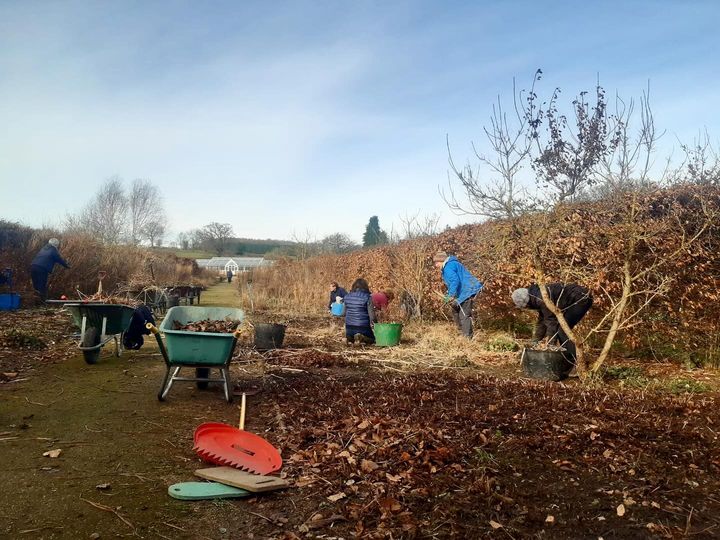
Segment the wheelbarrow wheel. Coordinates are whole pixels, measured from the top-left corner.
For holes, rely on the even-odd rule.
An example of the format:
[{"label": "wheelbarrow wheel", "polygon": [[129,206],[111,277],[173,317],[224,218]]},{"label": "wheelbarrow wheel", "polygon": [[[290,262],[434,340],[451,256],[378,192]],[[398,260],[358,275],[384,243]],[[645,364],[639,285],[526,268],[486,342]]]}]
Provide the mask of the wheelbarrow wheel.
[{"label": "wheelbarrow wheel", "polygon": [[[210,368],[196,368],[196,377],[201,378],[208,378],[210,373]],[[202,390],[207,389],[209,385],[209,381],[196,381],[197,388]]]},{"label": "wheelbarrow wheel", "polygon": [[[100,336],[97,328],[91,327],[86,329],[81,342],[81,347],[94,347],[100,344]],[[101,352],[101,348],[99,347],[92,350],[86,350],[82,351],[85,360],[87,364],[96,364],[100,357]]]}]

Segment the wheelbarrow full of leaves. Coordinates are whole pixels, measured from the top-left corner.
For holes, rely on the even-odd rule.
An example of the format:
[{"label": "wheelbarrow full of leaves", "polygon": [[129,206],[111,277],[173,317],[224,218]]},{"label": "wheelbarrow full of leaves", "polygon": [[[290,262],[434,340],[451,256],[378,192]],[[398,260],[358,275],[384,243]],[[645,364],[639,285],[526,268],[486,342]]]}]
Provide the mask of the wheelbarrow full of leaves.
[{"label": "wheelbarrow full of leaves", "polygon": [[[164,319],[158,328],[148,323],[147,327],[155,336],[166,365],[166,372],[158,396],[159,401],[164,401],[175,381],[194,381],[200,390],[206,388],[209,383],[222,383],[226,402],[232,402],[232,395],[229,366],[239,335],[238,327],[244,318],[244,313],[240,309],[224,307],[177,306],[169,309]],[[195,368],[195,377],[182,377],[178,374],[182,368]],[[211,368],[219,370],[220,378],[209,377]],[[164,335],[164,342],[160,334]]]},{"label": "wheelbarrow full of leaves", "polygon": [[99,359],[102,347],[113,339],[115,343],[115,355],[119,357],[123,351],[122,340],[122,334],[127,330],[134,311],[133,307],[121,304],[111,304],[99,302],[75,302],[71,303],[63,302],[64,306],[70,313],[76,326],[80,327],[80,341],[78,348],[82,351],[85,361],[89,364],[95,364]]}]

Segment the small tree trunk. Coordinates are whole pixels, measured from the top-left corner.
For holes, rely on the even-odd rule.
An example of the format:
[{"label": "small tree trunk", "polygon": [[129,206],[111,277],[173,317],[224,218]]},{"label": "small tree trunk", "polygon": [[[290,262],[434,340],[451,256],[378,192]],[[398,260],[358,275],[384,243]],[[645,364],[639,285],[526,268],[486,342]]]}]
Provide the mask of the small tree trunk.
[{"label": "small tree trunk", "polygon": [[632,287],[632,277],[630,271],[630,267],[629,260],[626,260],[623,268],[623,287],[622,294],[615,313],[612,322],[601,351],[598,357],[593,363],[590,371],[592,375],[596,374],[602,366],[609,355],[612,346],[624,315],[624,313],[630,298]]}]

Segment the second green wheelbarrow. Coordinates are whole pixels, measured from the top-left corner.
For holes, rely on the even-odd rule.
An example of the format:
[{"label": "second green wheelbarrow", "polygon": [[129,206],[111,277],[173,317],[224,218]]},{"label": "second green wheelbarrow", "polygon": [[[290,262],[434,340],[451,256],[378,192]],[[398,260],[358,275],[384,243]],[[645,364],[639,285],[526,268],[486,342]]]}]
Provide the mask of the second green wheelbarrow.
[{"label": "second green wheelbarrow", "polygon": [[64,303],[64,307],[69,311],[76,326],[80,327],[80,343],[78,347],[83,353],[86,363],[95,364],[99,359],[102,347],[113,339],[115,343],[115,354],[119,357],[122,352],[122,334],[127,330],[135,308],[126,305],[83,302],[74,302],[72,303]]},{"label": "second green wheelbarrow", "polygon": [[[176,306],[169,309],[158,329],[149,323],[147,327],[155,336],[166,364],[166,373],[157,399],[164,401],[175,381],[189,381],[196,382],[198,388],[205,388],[210,383],[222,383],[226,402],[232,402],[232,394],[229,367],[239,334],[237,330],[232,333],[199,332],[173,329],[176,321],[181,325],[206,320],[234,320],[240,322],[244,319],[244,311],[234,308],[220,307]],[[196,377],[180,377],[179,372],[183,367],[196,368]],[[219,369],[220,378],[210,378],[210,369]],[[161,336],[161,332],[165,337],[165,342]]]}]

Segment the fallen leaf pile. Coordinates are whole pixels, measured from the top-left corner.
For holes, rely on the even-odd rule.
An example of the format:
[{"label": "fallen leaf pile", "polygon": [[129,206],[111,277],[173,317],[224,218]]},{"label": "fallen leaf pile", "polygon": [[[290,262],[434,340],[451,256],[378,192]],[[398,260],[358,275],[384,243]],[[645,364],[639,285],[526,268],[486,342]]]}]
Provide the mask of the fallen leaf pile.
[{"label": "fallen leaf pile", "polygon": [[233,333],[235,330],[241,323],[240,321],[228,319],[229,320],[214,320],[206,319],[185,324],[181,324],[178,320],[173,322],[173,330],[177,330],[193,332],[224,333]]},{"label": "fallen leaf pile", "polygon": [[[283,450],[284,474],[294,479],[299,499],[318,506],[292,533],[320,530],[327,519],[334,535],[345,537],[409,537],[433,530],[435,536],[480,537],[499,527],[516,537],[553,526],[555,537],[595,537],[621,519],[617,527],[659,522],[682,531],[691,507],[694,527],[708,527],[720,520],[720,503],[713,494],[720,486],[720,447],[706,417],[720,421],[712,400],[694,397],[647,396],[603,390],[568,389],[558,385],[501,380],[486,376],[463,377],[445,374],[361,376],[349,381],[305,373],[272,381],[259,414],[267,426],[278,425],[277,430],[268,432],[268,440]],[[597,527],[588,515],[599,516],[607,525]]]}]

